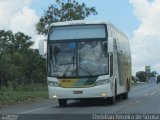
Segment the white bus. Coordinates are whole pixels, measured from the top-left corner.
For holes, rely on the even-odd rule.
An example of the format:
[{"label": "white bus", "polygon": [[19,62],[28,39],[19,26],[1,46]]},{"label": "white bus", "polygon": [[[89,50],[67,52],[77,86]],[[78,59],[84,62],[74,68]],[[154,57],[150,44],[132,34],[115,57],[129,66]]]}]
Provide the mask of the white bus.
[{"label": "white bus", "polygon": [[130,47],[128,39],[125,34],[118,30],[115,26],[108,22],[81,21],[73,21],[54,23],[50,25],[47,43],[47,74],[49,97],[50,98],[58,99],[59,105],[64,107],[67,103],[67,100],[83,99],[88,98],[108,98],[110,103],[114,105],[116,96],[122,97],[124,99],[128,99],[128,93],[130,89],[131,77],[131,58]]}]

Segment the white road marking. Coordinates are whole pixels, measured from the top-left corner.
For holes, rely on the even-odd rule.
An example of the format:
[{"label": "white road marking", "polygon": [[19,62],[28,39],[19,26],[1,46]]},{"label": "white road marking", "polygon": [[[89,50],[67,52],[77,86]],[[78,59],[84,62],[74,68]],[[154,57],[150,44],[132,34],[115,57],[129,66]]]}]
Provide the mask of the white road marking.
[{"label": "white road marking", "polygon": [[150,95],[151,96],[155,94],[156,92],[157,91],[153,91]]},{"label": "white road marking", "polygon": [[138,86],[135,86],[135,89],[133,86],[132,91],[136,91],[136,90],[144,88],[150,86],[150,84],[143,84],[145,85],[140,86],[142,85]]},{"label": "white road marking", "polygon": [[148,96],[148,93],[147,93],[143,96]]},{"label": "white road marking", "polygon": [[141,100],[138,100],[134,103],[137,104],[141,102]]},{"label": "white road marking", "polygon": [[19,114],[24,114],[33,112],[38,111],[45,109],[52,108],[54,106],[47,106],[49,107],[44,107],[31,110],[25,111],[26,112],[22,112]]}]

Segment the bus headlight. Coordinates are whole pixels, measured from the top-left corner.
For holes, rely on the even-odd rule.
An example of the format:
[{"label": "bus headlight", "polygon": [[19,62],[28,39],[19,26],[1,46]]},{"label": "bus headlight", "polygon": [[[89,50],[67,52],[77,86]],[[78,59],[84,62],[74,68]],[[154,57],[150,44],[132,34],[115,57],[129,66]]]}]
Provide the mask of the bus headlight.
[{"label": "bus headlight", "polygon": [[49,86],[60,87],[60,84],[57,82],[52,81],[48,81],[48,84]]},{"label": "bus headlight", "polygon": [[104,80],[100,80],[96,82],[97,87],[99,85],[101,85],[109,83],[109,79],[102,79]]}]

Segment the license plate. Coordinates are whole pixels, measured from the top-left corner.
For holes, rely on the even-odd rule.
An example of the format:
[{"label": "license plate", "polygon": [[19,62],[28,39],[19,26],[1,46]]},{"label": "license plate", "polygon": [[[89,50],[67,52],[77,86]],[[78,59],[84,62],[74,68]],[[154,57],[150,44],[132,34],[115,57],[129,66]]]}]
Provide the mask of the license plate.
[{"label": "license plate", "polygon": [[73,94],[83,94],[83,91],[73,91]]}]

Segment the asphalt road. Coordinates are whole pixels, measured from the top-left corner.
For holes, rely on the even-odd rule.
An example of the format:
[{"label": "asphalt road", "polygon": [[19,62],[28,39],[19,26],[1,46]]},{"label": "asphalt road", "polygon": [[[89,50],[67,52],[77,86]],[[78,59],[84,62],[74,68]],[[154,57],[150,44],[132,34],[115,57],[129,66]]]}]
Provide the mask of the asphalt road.
[{"label": "asphalt road", "polygon": [[[140,119],[145,118],[149,120],[153,118],[156,119],[160,119],[158,116],[145,116],[145,114],[160,114],[160,84],[158,85],[154,83],[144,83],[136,86],[133,86],[129,94],[129,98],[126,100],[117,100],[115,104],[111,105],[106,102],[102,102],[101,100],[77,101],[69,101],[69,102],[66,107],[59,107],[58,104],[56,100],[51,100],[41,101],[25,104],[19,104],[0,109],[0,113],[1,115],[0,119],[5,120],[6,117],[15,118],[19,120],[28,120],[32,119],[37,120],[46,120],[50,119],[55,120],[86,120],[91,119],[89,120],[112,119]],[[114,117],[116,116],[114,115],[120,115],[118,116]],[[132,115],[134,116],[129,116]]]}]

